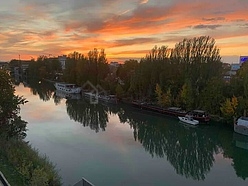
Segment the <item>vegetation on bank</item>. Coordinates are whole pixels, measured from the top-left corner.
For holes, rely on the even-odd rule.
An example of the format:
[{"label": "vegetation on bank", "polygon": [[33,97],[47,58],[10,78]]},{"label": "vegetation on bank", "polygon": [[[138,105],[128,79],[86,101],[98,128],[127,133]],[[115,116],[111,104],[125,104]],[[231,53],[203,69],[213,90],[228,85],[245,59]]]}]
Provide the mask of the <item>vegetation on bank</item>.
[{"label": "vegetation on bank", "polygon": [[[19,184],[15,183],[11,185],[47,185],[56,186],[61,185],[60,181],[60,177],[56,171],[55,166],[50,162],[46,156],[40,156],[37,150],[34,150],[28,143],[21,140],[11,139],[7,141],[1,140],[0,144],[1,148],[1,153],[5,160],[14,167],[18,174],[22,176],[22,180],[19,179]],[[7,174],[6,177],[12,179],[10,175]]]},{"label": "vegetation on bank", "polygon": [[[36,150],[32,149],[30,145],[22,140],[26,137],[26,124],[28,123],[21,119],[20,114],[20,105],[28,102],[22,97],[14,94],[15,92],[14,86],[13,86],[10,75],[4,70],[0,70],[0,88],[1,90],[0,99],[0,154],[1,160],[0,167],[5,167],[4,169],[0,168],[12,185],[53,185],[51,186],[61,185],[60,178],[57,173],[54,166],[50,163],[46,157],[41,157]],[[10,173],[10,169],[14,171]],[[9,167],[7,169],[5,165]]]},{"label": "vegetation on bank", "polygon": [[[224,77],[231,67],[222,63],[218,48],[215,44],[215,40],[208,36],[202,36],[183,40],[175,44],[175,48],[168,48],[167,46],[155,47],[144,57],[139,61],[131,59],[126,61],[116,69],[110,68],[107,62],[106,55],[103,49],[99,51],[96,49],[89,51],[87,55],[82,54],[77,52],[71,53],[67,56],[66,67],[63,71],[59,68],[58,61],[42,56],[37,59],[29,68],[28,72],[31,77],[46,78],[50,78],[55,75],[54,73],[59,71],[63,73],[62,80],[68,82],[83,85],[87,80],[96,85],[98,84],[110,93],[115,94],[120,98],[126,98],[132,100],[140,100],[154,103],[164,107],[173,106],[179,106],[186,110],[197,109],[202,109],[207,111],[211,114],[223,117],[230,122],[235,117],[240,116],[245,114],[248,107],[248,63],[244,63],[236,75],[232,76],[230,82],[226,82]],[[237,102],[233,103],[234,99]]]}]

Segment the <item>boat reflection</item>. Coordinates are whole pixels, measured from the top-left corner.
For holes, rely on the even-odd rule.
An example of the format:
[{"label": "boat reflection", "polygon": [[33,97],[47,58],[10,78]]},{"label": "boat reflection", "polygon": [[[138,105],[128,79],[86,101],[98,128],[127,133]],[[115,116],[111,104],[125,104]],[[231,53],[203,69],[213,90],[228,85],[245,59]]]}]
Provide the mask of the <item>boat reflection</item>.
[{"label": "boat reflection", "polygon": [[81,99],[82,98],[81,94],[78,93],[78,94],[67,93],[60,90],[56,90],[55,92],[55,96],[67,99]]}]

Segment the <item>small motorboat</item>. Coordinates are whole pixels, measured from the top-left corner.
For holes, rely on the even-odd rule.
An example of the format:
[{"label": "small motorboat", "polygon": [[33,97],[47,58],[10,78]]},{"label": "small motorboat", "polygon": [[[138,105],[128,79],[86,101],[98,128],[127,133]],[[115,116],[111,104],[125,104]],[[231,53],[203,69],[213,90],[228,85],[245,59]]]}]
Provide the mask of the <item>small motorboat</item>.
[{"label": "small motorboat", "polygon": [[188,124],[194,125],[198,125],[199,123],[199,121],[194,119],[190,116],[188,115],[183,116],[185,117],[179,117],[181,116],[178,117],[180,121]]}]

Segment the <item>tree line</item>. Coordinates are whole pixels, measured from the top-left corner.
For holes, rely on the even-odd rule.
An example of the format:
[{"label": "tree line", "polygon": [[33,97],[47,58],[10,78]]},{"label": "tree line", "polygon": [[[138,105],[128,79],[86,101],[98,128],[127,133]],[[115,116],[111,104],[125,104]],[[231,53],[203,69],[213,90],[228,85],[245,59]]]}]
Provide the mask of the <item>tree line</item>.
[{"label": "tree line", "polygon": [[[140,100],[156,104],[162,107],[177,106],[187,110],[196,109],[203,109],[215,115],[220,115],[230,120],[234,116],[238,116],[246,114],[248,103],[248,70],[247,63],[243,63],[241,67],[228,83],[224,78],[225,74],[231,69],[221,61],[220,50],[216,45],[215,40],[208,36],[202,36],[183,40],[175,44],[174,48],[170,48],[166,46],[156,46],[144,57],[139,60],[127,60],[115,70],[111,69],[107,61],[104,49],[99,50],[94,49],[86,55],[76,52],[70,53],[67,57],[65,70],[63,70],[63,74],[60,78],[64,81],[81,85],[88,81],[95,85],[99,84],[111,94],[115,94],[120,98],[124,98],[132,100]],[[32,77],[53,78],[56,72],[62,72],[58,59],[52,59],[42,56],[29,67],[29,75]]]}]

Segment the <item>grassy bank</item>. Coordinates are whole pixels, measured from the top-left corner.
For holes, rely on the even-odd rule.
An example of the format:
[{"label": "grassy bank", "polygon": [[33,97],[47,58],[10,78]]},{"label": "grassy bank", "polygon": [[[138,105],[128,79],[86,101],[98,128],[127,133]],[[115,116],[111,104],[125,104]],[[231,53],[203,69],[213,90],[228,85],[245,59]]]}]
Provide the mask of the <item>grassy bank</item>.
[{"label": "grassy bank", "polygon": [[61,185],[60,179],[54,165],[49,161],[47,157],[40,156],[37,150],[33,149],[30,145],[23,141],[19,140],[14,140],[14,139],[7,141],[0,138],[0,169],[3,173],[11,185],[32,185],[53,186],[57,186]]}]

